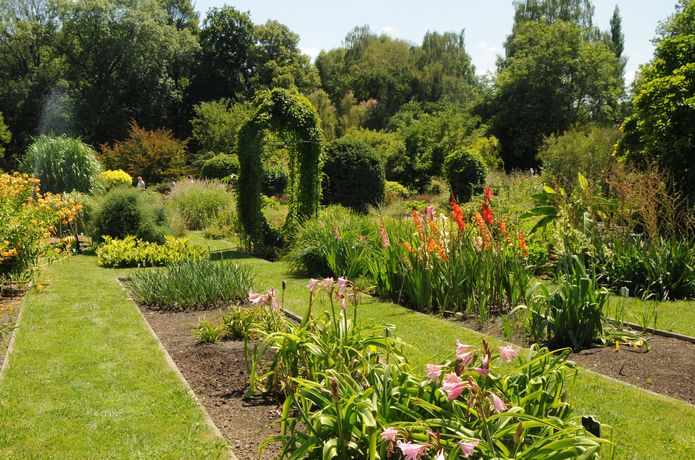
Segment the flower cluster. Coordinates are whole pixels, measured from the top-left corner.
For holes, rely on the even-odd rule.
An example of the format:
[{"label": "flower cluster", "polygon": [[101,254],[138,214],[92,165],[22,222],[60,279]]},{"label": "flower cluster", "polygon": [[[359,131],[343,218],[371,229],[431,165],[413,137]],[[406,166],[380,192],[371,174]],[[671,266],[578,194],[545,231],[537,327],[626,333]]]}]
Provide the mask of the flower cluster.
[{"label": "flower cluster", "polygon": [[340,302],[340,307],[342,311],[345,311],[347,301],[350,301],[356,304],[358,299],[358,291],[352,282],[340,276],[337,280],[330,278],[325,278],[322,280],[312,279],[308,282],[307,287],[312,295],[312,298],[319,290],[324,290],[328,292],[329,296],[334,296],[335,300]]},{"label": "flower cluster", "polygon": [[268,289],[266,294],[260,294],[252,292],[248,294],[250,304],[254,306],[265,307],[265,306],[270,307],[273,311],[277,312],[282,310],[282,307],[276,296],[276,292],[274,288]]}]

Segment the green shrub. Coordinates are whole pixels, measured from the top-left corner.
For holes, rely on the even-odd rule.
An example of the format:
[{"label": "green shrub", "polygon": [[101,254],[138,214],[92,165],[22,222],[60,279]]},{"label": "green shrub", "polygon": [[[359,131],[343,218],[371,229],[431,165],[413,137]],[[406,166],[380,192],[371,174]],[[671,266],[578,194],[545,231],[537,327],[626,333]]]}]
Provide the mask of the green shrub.
[{"label": "green shrub", "polygon": [[166,235],[171,233],[168,213],[164,206],[156,202],[155,198],[148,193],[134,188],[115,188],[102,197],[97,204],[92,223],[92,236],[96,242],[100,242],[107,236],[114,238],[124,238],[131,235],[143,240],[153,242],[163,242]]},{"label": "green shrub", "polygon": [[239,171],[239,165],[238,156],[231,154],[218,154],[204,161],[201,171],[201,176],[206,179],[221,179],[225,177],[230,176],[233,174],[238,175]]},{"label": "green shrub", "polygon": [[444,173],[453,193],[458,200],[465,202],[470,201],[473,195],[481,193],[487,176],[487,168],[484,161],[480,155],[474,151],[470,150],[457,150],[447,156],[444,162]]},{"label": "green shrub", "polygon": [[545,139],[538,152],[538,158],[542,163],[543,174],[547,180],[564,188],[569,192],[573,189],[577,182],[577,173],[580,172],[594,185],[604,186],[610,172],[614,147],[620,136],[620,131],[612,127],[601,127],[593,125],[576,127],[560,135],[553,135]]},{"label": "green shrub", "polygon": [[300,226],[296,233],[294,241],[285,257],[293,271],[314,276],[342,276],[351,279],[358,279],[366,273],[368,257],[377,243],[377,235],[376,226],[366,217],[358,215],[348,209],[338,206],[330,206],[320,212],[318,217],[307,221]]},{"label": "green shrub", "polygon": [[197,343],[215,343],[219,339],[222,334],[222,331],[220,327],[215,325],[208,320],[203,319],[199,321],[194,330],[194,335],[196,338]]},{"label": "green shrub", "polygon": [[133,122],[130,127],[129,138],[116,142],[113,146],[101,145],[101,158],[105,166],[111,169],[122,169],[134,177],[142,177],[147,184],[167,183],[187,172],[186,165],[186,142],[176,139],[170,131],[161,129],[150,131],[143,129]]},{"label": "green shrub", "polygon": [[234,196],[226,190],[225,186],[216,182],[193,180],[187,180],[177,183],[171,190],[170,198],[177,212],[183,219],[188,229],[195,230],[201,230],[213,222],[219,213],[226,209],[234,206]]},{"label": "green shrub", "polygon": [[327,146],[324,166],[323,197],[324,202],[330,204],[339,204],[360,212],[366,211],[369,205],[379,205],[383,200],[384,196],[385,178],[383,165],[373,149],[365,142],[354,139],[339,139],[332,142]]},{"label": "green shrub", "polygon": [[133,178],[129,174],[119,168],[118,170],[107,170],[102,172],[100,177],[106,191],[110,190],[116,187],[125,186],[133,186]]},{"label": "green shrub", "polygon": [[411,195],[411,192],[404,186],[397,182],[393,181],[386,181],[384,189],[385,189],[385,199],[386,203],[390,203],[398,199],[402,199],[406,198]]},{"label": "green shrub", "polygon": [[289,182],[289,178],[286,170],[282,166],[276,165],[273,166],[265,165],[262,170],[261,181],[261,193],[269,197],[274,196],[282,196],[286,191]]},{"label": "green shrub", "polygon": [[27,150],[23,165],[23,169],[41,181],[41,188],[43,192],[60,193],[75,191],[90,194],[94,193],[98,189],[101,166],[93,150],[86,144],[79,140],[62,136],[57,137],[41,136],[32,143]]},{"label": "green shrub", "polygon": [[176,238],[169,236],[165,237],[163,244],[140,241],[131,235],[122,239],[113,239],[105,236],[105,242],[96,249],[97,260],[100,265],[111,268],[143,267],[160,266],[190,261],[202,260],[208,257],[207,250],[193,244],[187,238]]},{"label": "green shrub", "polygon": [[236,264],[230,261],[189,260],[157,269],[140,269],[133,273],[128,284],[129,289],[140,302],[150,308],[171,310],[194,309],[209,309],[246,301],[254,280],[248,266]]}]

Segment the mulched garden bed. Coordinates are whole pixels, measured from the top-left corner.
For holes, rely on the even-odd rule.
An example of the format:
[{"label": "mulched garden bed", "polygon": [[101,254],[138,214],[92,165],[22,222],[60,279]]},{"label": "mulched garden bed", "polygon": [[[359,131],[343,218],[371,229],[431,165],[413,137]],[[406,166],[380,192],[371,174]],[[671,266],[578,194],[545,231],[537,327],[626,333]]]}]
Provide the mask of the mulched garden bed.
[{"label": "mulched garden bed", "polygon": [[[279,433],[280,409],[275,401],[259,400],[250,401],[241,399],[249,381],[244,362],[244,343],[239,341],[230,341],[211,344],[197,344],[192,331],[199,318],[203,316],[214,323],[220,322],[220,311],[206,311],[166,312],[141,309],[145,317],[197,396],[202,402],[210,416],[240,460],[251,459],[258,459],[258,447],[267,437]],[[278,444],[270,444],[265,448],[263,458],[274,458],[278,451]]]},{"label": "mulched garden bed", "polygon": [[[573,354],[571,359],[586,369],[629,383],[654,392],[680,399],[695,405],[695,344],[687,341],[650,334],[641,334],[649,343],[649,351],[636,350],[622,343],[618,351],[615,346],[598,347],[582,350]],[[458,320],[468,328],[518,344],[524,344],[525,340],[518,331],[509,338],[504,338],[501,318],[493,318],[481,325],[477,320]]]},{"label": "mulched garden bed", "polygon": [[7,355],[7,351],[21,307],[23,298],[26,293],[26,288],[19,290],[5,290],[0,297],[0,329],[5,334],[0,340],[0,368],[3,365]]}]

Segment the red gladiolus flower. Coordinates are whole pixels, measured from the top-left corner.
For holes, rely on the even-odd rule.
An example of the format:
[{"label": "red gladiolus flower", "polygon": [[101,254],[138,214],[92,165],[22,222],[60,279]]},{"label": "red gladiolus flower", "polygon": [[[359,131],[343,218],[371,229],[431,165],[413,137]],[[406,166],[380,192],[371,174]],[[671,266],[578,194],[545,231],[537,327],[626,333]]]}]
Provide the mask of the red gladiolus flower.
[{"label": "red gladiolus flower", "polygon": [[484,203],[487,204],[492,204],[493,200],[493,191],[491,187],[487,186],[485,187],[484,188]]},{"label": "red gladiolus flower", "polygon": [[494,220],[493,212],[491,208],[487,207],[488,206],[484,204],[482,208],[482,214],[484,219],[487,224],[492,224]]},{"label": "red gladiolus flower", "polygon": [[519,231],[518,235],[519,243],[521,251],[521,256],[523,257],[527,257],[528,255],[528,248],[525,241],[523,231]]},{"label": "red gladiolus flower", "polygon": [[457,204],[456,202],[452,200],[450,204],[451,204],[454,216],[460,231],[462,233],[465,229],[465,223],[463,219],[463,213],[461,209]]}]

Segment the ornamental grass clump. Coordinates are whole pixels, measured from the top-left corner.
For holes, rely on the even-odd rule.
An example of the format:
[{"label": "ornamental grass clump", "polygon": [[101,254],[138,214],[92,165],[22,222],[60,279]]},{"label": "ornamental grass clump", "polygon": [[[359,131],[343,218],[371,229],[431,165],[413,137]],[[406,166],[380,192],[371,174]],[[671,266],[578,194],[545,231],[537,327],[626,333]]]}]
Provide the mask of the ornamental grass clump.
[{"label": "ornamental grass clump", "polygon": [[187,228],[191,230],[201,230],[212,224],[219,215],[235,206],[234,196],[222,183],[192,179],[178,182],[171,190],[170,199],[176,211],[183,219]]},{"label": "ornamental grass clump", "polygon": [[129,289],[140,302],[149,308],[165,310],[208,309],[244,302],[253,283],[253,277],[249,268],[229,261],[219,261],[201,260],[199,261],[187,261],[157,269],[139,269],[132,274],[128,284]]}]

